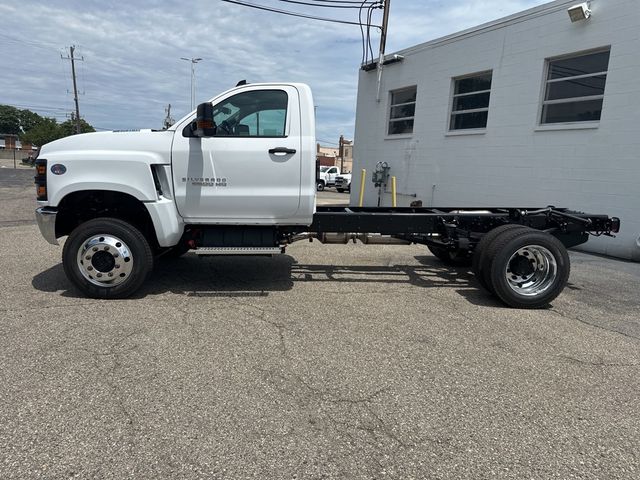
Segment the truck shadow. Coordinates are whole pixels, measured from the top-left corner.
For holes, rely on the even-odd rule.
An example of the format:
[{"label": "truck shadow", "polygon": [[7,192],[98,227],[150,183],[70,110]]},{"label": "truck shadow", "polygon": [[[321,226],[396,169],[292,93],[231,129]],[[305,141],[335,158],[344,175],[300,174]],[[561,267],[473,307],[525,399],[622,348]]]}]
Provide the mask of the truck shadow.
[{"label": "truck shadow", "polygon": [[[363,285],[379,284],[390,286],[403,284],[423,288],[454,288],[457,293],[473,304],[483,306],[502,306],[499,302],[482,289],[471,273],[465,268],[454,268],[445,266],[432,256],[415,257],[419,265],[335,265],[299,263],[290,255],[281,255],[274,257],[219,257],[199,258],[191,253],[179,259],[160,259],[147,282],[132,298],[142,298],[169,292],[180,295],[199,297],[245,297],[268,296],[270,292],[289,291],[298,283],[328,284],[335,283],[337,288],[344,288],[344,284]],[[35,289],[46,292],[62,292],[62,296],[78,298],[83,296],[66,278],[61,263],[33,276],[32,285]]]}]

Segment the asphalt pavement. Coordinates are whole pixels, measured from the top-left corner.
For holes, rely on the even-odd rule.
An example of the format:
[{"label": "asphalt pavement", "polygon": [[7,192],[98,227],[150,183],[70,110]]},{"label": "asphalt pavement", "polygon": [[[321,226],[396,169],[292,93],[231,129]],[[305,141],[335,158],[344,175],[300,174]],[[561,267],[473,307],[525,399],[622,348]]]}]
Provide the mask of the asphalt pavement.
[{"label": "asphalt pavement", "polygon": [[[334,246],[300,242],[277,258],[199,258],[193,255],[158,262],[151,279],[135,298],[118,301],[84,299],[65,278],[60,261],[61,248],[49,245],[40,236],[33,221],[33,171],[9,176],[0,169],[0,292],[0,479],[60,478],[367,479],[470,479],[493,478],[534,479],[637,479],[640,471],[640,304],[638,298],[640,265],[573,252],[570,285],[548,310],[522,311],[505,308],[482,290],[468,270],[445,268],[422,246]],[[318,196],[330,204],[349,195],[324,192]]]}]

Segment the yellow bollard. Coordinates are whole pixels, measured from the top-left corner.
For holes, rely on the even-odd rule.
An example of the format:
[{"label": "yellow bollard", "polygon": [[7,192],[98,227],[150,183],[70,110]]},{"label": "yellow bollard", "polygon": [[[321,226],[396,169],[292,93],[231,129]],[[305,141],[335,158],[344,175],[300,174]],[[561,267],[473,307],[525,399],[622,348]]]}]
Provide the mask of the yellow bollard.
[{"label": "yellow bollard", "polygon": [[359,202],[358,206],[361,207],[363,206],[363,201],[365,184],[366,176],[366,169],[362,169],[361,174],[361,178],[359,196]]},{"label": "yellow bollard", "polygon": [[397,207],[397,203],[396,186],[396,177],[394,176],[391,177],[392,185],[392,207],[395,208]]}]

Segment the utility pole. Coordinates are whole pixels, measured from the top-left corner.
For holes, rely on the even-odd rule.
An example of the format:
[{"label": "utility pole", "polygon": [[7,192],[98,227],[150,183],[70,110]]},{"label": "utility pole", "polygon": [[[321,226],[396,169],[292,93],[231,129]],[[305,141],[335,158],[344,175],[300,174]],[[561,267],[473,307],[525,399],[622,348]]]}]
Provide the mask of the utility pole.
[{"label": "utility pole", "polygon": [[200,58],[191,58],[181,57],[181,60],[188,61],[191,63],[191,110],[194,110],[195,106],[195,100],[196,96],[195,87],[195,65],[200,61],[204,59]]},{"label": "utility pole", "polygon": [[85,61],[83,57],[79,58],[79,59],[74,57],[75,46],[71,45],[70,48],[70,55],[66,57],[60,56],[64,59],[70,60],[71,64],[74,95],[75,109],[76,134],[81,134],[81,128],[78,97],[77,84],[76,77],[75,64],[75,60]]},{"label": "utility pole", "polygon": [[380,103],[380,95],[382,76],[383,64],[386,45],[386,41],[388,28],[388,24],[390,8],[390,0],[383,0],[383,17],[381,34],[380,43],[380,47],[377,72],[378,73],[377,94],[376,100]]},{"label": "utility pole", "polygon": [[172,126],[175,122],[175,121],[171,116],[171,104],[168,104],[167,108],[165,109],[166,115],[166,116],[163,123],[163,129],[167,129]]},{"label": "utility pole", "polygon": [[339,154],[341,163],[340,167],[340,172],[343,173],[344,167],[344,137],[342,134],[339,139]]}]

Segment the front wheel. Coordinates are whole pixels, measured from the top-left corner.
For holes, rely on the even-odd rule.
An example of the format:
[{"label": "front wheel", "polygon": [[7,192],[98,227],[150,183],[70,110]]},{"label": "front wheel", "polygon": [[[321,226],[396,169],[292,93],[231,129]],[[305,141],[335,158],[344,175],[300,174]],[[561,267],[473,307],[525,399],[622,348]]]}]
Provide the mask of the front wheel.
[{"label": "front wheel", "polygon": [[322,181],[318,181],[317,184],[317,191],[323,191],[325,188],[325,183]]},{"label": "front wheel", "polygon": [[72,231],[64,245],[62,259],[65,272],[70,281],[87,296],[94,298],[125,298],[133,294],[144,282],[153,268],[153,252],[145,236],[133,225],[115,218],[100,218],[88,221],[80,225]]}]

